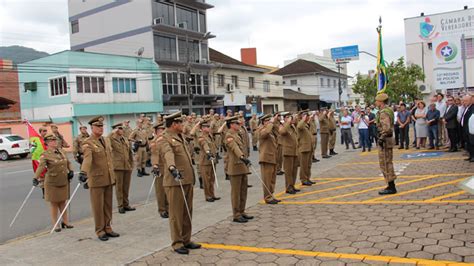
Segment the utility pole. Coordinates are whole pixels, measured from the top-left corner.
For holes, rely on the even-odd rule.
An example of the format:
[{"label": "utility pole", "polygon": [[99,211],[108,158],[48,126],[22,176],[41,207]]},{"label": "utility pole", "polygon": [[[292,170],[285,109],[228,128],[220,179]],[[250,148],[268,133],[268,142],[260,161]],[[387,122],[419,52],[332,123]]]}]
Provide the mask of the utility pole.
[{"label": "utility pole", "polygon": [[338,76],[338,95],[339,109],[342,105],[341,96],[343,92],[342,90],[341,83],[341,63],[339,62],[337,62],[337,67],[339,75]]}]

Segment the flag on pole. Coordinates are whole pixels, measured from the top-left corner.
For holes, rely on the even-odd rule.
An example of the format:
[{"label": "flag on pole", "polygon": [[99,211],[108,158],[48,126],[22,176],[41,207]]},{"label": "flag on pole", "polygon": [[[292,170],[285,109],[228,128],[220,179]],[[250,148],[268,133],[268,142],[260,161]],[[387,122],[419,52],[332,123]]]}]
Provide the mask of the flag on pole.
[{"label": "flag on pole", "polygon": [[378,36],[377,55],[377,68],[376,66],[377,74],[377,93],[382,93],[386,91],[388,82],[389,82],[388,76],[386,70],[386,64],[384,60],[383,52],[382,39],[382,33],[381,16],[379,19],[379,27],[377,27]]},{"label": "flag on pole", "polygon": [[[46,147],[44,143],[43,139],[41,136],[33,127],[28,121],[25,121],[25,122],[27,126],[28,134],[30,143],[32,147],[31,150],[31,155],[33,170],[35,173],[39,165],[39,160],[43,152],[45,151]],[[46,172],[46,169],[41,175],[42,178]]]}]

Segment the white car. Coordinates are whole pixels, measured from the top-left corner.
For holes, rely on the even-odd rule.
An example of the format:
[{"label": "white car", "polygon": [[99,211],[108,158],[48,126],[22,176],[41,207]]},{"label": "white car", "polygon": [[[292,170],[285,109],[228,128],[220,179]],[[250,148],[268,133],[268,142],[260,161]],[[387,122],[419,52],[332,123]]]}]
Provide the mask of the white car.
[{"label": "white car", "polygon": [[9,134],[2,134],[0,137],[0,161],[6,161],[12,156],[18,155],[22,158],[26,158],[30,151],[30,146],[29,141],[22,138],[21,136]]}]

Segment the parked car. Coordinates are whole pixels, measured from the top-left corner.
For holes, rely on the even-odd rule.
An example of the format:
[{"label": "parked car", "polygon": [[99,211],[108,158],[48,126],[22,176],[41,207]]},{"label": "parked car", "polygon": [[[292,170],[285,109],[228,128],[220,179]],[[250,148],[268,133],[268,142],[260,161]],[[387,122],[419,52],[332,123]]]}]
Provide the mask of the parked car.
[{"label": "parked car", "polygon": [[0,160],[4,161],[9,159],[12,156],[18,156],[21,158],[26,158],[30,151],[30,146],[29,141],[22,138],[21,136],[9,134],[2,134],[0,137]]}]

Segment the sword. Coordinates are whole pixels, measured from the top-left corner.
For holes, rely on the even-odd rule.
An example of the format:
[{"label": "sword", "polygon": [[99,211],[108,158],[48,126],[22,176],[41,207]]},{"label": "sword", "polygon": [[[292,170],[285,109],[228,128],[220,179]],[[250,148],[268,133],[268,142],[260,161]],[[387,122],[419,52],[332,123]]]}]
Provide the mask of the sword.
[{"label": "sword", "polygon": [[215,167],[214,160],[211,160],[213,170],[215,178],[216,186],[216,188],[219,188],[219,185],[217,176]]},{"label": "sword", "polygon": [[35,187],[36,186],[32,186],[32,187],[27,195],[24,200],[20,207],[16,213],[16,214],[11,222],[9,227],[11,228],[14,223],[16,220],[18,216],[24,207],[27,201],[31,195]]},{"label": "sword", "polygon": [[66,205],[60,215],[58,219],[50,232],[50,234],[53,233],[54,230],[59,223],[61,221],[62,217],[66,211],[72,200],[75,195],[81,184],[80,182],[79,182],[76,187]]},{"label": "sword", "polygon": [[151,196],[152,190],[156,181],[157,175],[155,174],[153,174],[154,177],[150,188],[149,190],[145,204],[148,204],[150,196]]},{"label": "sword", "polygon": [[192,221],[192,218],[188,203],[185,195],[184,189],[182,184],[181,179],[178,179],[183,196],[183,197],[185,204],[186,208],[190,221]]},{"label": "sword", "polygon": [[263,181],[263,180],[256,170],[252,164],[250,164],[251,167],[253,172],[259,179],[264,187],[271,196],[273,199],[274,200],[278,200],[273,196],[273,192],[272,194],[269,189],[265,184]]}]

